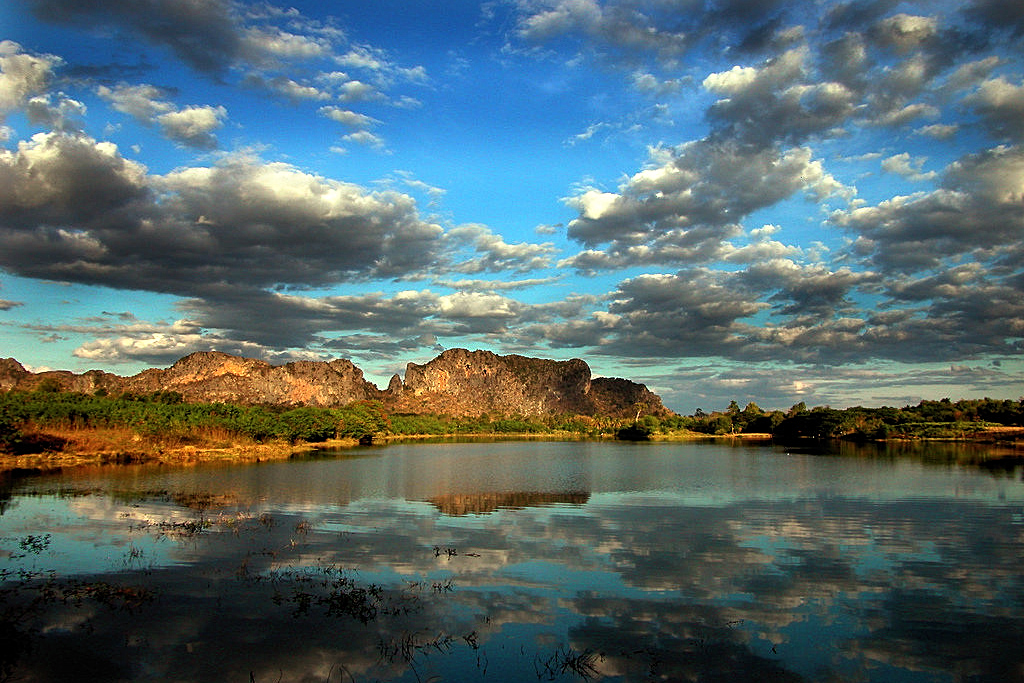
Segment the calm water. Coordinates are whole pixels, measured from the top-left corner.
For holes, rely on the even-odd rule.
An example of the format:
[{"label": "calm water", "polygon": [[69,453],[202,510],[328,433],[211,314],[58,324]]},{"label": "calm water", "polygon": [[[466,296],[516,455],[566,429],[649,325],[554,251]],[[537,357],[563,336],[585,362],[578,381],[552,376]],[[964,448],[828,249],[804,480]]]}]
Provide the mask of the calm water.
[{"label": "calm water", "polygon": [[657,443],[507,442],[394,445],[299,461],[188,468],[126,467],[88,470],[56,476],[8,479],[0,490],[0,681],[294,681],[622,681],[1024,681],[1024,485],[1020,469],[952,465],[948,449],[908,455],[853,450],[840,456],[789,452],[779,448]]}]

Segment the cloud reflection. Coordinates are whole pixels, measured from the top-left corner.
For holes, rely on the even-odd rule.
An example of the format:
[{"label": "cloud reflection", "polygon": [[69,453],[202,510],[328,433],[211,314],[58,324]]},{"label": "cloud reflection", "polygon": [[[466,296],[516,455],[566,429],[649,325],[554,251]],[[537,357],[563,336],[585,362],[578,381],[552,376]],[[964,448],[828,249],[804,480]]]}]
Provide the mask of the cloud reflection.
[{"label": "cloud reflection", "polygon": [[[139,477],[134,495],[119,482],[116,496],[79,482],[88,495],[40,494],[28,499],[14,490],[0,520],[2,549],[14,554],[14,539],[28,531],[38,508],[48,509],[52,547],[34,560],[39,569],[54,567],[64,579],[149,589],[154,601],[130,605],[88,597],[75,604],[47,601],[24,626],[33,638],[32,656],[19,659],[18,675],[43,681],[60,678],[58,651],[80,657],[80,680],[109,680],[427,680],[432,676],[488,681],[578,676],[569,664],[584,661],[596,677],[624,680],[946,680],[949,674],[976,681],[1023,681],[1024,583],[1019,567],[1024,538],[1020,484],[954,468],[924,467],[901,461],[761,456],[757,461],[731,460],[721,448],[704,468],[676,452],[676,479],[654,449],[650,467],[662,477],[661,488],[609,491],[608,472],[626,472],[635,450],[593,452],[562,490],[512,489],[521,472],[489,486],[478,473],[443,491],[437,480],[408,481],[412,496],[369,495],[389,472],[427,471],[427,464],[369,459],[230,469],[231,487],[196,470]],[[100,547],[107,562],[75,571],[66,551],[87,543]],[[896,495],[897,483],[916,477],[915,494]],[[447,471],[459,471],[464,454],[449,456]],[[32,598],[24,591],[7,594],[9,605]],[[281,496],[267,494],[269,472]],[[590,481],[589,493],[567,485]]]}]

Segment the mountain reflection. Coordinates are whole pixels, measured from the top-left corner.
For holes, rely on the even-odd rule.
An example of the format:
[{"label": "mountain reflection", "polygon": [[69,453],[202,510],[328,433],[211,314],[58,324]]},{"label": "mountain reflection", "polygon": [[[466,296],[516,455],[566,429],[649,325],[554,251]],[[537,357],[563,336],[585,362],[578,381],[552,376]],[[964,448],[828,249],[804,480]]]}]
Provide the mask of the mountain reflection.
[{"label": "mountain reflection", "polygon": [[562,461],[538,467],[540,456],[519,445],[488,471],[460,478],[452,473],[486,458],[491,443],[451,453],[428,452],[429,467],[411,450],[397,456],[204,471],[138,470],[115,479],[43,480],[14,487],[0,520],[0,555],[6,562],[0,592],[0,679],[48,681],[396,681],[679,680],[712,681],[1024,681],[1024,572],[1024,488],[1018,480],[954,468],[893,460],[793,456],[710,447],[598,448],[568,444]]},{"label": "mountain reflection", "polygon": [[502,509],[523,509],[529,507],[540,507],[560,504],[567,505],[585,505],[590,497],[589,493],[529,492],[486,492],[469,494],[449,494],[433,497],[427,500],[446,515],[459,516],[471,514],[486,514]]}]

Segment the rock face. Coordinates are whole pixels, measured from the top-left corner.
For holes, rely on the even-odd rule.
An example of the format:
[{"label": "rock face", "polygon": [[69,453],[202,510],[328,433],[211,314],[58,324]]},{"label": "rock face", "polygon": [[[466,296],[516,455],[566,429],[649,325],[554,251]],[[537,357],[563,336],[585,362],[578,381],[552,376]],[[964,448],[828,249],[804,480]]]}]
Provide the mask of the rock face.
[{"label": "rock face", "polygon": [[326,362],[302,361],[275,366],[263,361],[216,352],[198,352],[182,358],[169,368],[148,370],[127,378],[95,370],[79,375],[64,371],[31,373],[13,359],[0,359],[0,390],[31,390],[45,386],[90,394],[100,390],[113,394],[128,392],[144,394],[159,391],[176,391],[189,401],[290,405],[339,406],[357,401],[380,400],[389,411],[416,414],[445,414],[457,416],[496,415],[536,416],[562,413],[630,417],[640,410],[643,414],[668,415],[659,397],[640,384],[622,379],[592,378],[589,366],[580,359],[561,361],[530,358],[516,355],[500,356],[490,352],[451,349],[424,365],[409,363],[404,381],[396,374],[384,391],[364,379],[362,371],[347,359]]},{"label": "rock face", "polygon": [[531,358],[515,355],[500,356],[488,351],[468,351],[464,349],[450,349],[425,365],[408,364],[401,394],[392,400],[397,411],[469,416],[485,414],[532,416],[554,414],[571,414],[625,416],[635,414],[637,403],[644,414],[668,414],[660,398],[641,385],[625,380],[592,379],[590,367],[581,359],[559,361]]},{"label": "rock face", "polygon": [[96,370],[92,370],[82,374],[75,374],[68,371],[49,371],[34,373],[27,370],[17,361],[11,358],[0,359],[0,390],[7,391],[12,389],[33,390],[42,387],[50,387],[64,391],[84,393],[94,393],[101,390],[120,392],[124,379],[116,375]]},{"label": "rock face", "polygon": [[591,385],[590,367],[581,360],[557,361],[533,359],[515,355],[502,356],[486,351],[469,351],[462,349],[450,349],[425,365],[408,363],[402,394],[395,403],[400,411],[412,412],[418,407],[423,412],[454,415],[477,415],[485,413],[532,415],[559,413],[591,413],[586,397]]},{"label": "rock face", "polygon": [[355,401],[378,399],[381,392],[371,383],[364,380],[362,371],[348,360],[340,359],[329,362],[299,361],[276,367],[260,360],[235,356],[218,352],[200,352],[184,357],[169,368],[148,370],[125,380],[125,391],[141,393],[163,390],[178,391],[189,401],[226,402],[265,404],[331,406],[343,405]]}]

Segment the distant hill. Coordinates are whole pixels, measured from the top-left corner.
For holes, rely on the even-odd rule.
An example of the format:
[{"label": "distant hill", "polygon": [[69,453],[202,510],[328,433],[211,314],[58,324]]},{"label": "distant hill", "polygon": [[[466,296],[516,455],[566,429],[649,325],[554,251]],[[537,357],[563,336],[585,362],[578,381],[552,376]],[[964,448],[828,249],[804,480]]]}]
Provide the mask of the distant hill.
[{"label": "distant hill", "polygon": [[558,361],[451,348],[424,365],[408,363],[404,380],[396,374],[385,390],[364,379],[363,372],[349,360],[302,361],[279,365],[219,352],[199,352],[187,356],[165,369],[150,369],[128,378],[96,370],[80,374],[63,371],[31,372],[14,359],[0,359],[0,390],[33,390],[41,387],[87,393],[102,391],[111,394],[171,391],[180,393],[186,401],[333,407],[364,400],[378,400],[391,412],[472,416],[484,414],[534,416],[564,413],[631,417],[637,414],[662,416],[671,414],[659,397],[642,385],[625,379],[592,377],[590,367],[581,359]]}]

